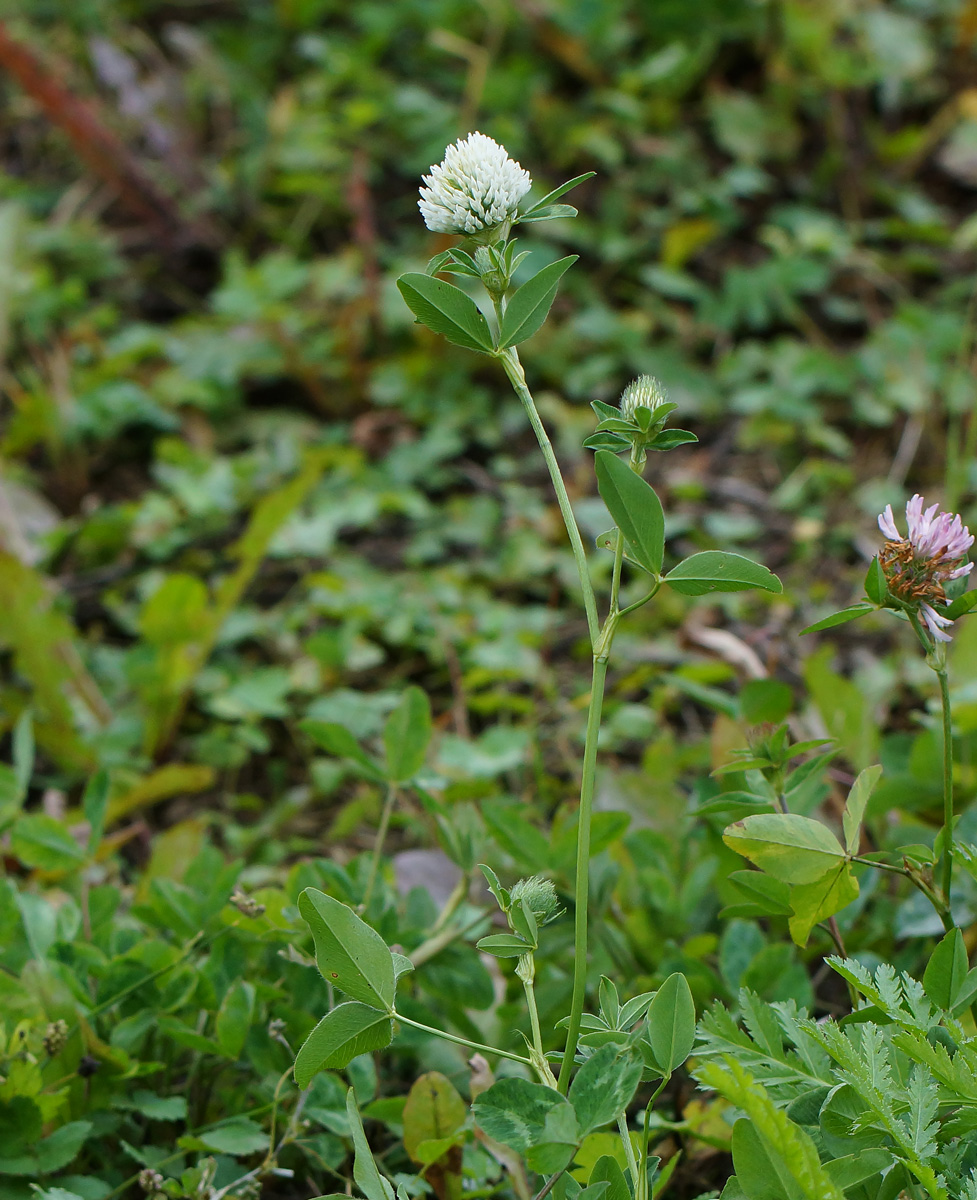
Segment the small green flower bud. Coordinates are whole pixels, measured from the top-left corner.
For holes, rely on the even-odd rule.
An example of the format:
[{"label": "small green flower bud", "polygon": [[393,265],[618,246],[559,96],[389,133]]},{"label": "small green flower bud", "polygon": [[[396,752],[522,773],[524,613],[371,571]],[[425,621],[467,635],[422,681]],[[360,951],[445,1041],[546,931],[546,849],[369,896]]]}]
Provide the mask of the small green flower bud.
[{"label": "small green flower bud", "polygon": [[667,402],[668,397],[662,385],[655,377],[648,375],[642,375],[632,382],[624,389],[619,404],[623,416],[629,420],[634,420],[636,411],[640,406],[652,410],[661,404]]},{"label": "small green flower bud", "polygon": [[533,876],[514,883],[510,893],[513,903],[522,900],[538,920],[544,920],[554,914],[558,905],[558,898],[553,882],[540,876]]},{"label": "small green flower bud", "polygon": [[67,1043],[68,1031],[68,1025],[62,1018],[49,1024],[46,1029],[43,1039],[44,1050],[52,1058],[61,1053]]}]

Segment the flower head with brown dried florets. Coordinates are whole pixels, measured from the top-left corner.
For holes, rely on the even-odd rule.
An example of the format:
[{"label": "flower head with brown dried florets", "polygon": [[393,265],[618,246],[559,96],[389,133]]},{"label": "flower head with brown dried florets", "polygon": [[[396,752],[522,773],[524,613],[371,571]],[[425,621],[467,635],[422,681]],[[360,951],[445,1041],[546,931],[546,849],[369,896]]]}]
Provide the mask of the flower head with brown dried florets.
[{"label": "flower head with brown dried florets", "polygon": [[953,620],[936,612],[931,604],[947,604],[944,584],[969,574],[974,564],[963,559],[975,540],[958,515],[939,511],[939,506],[935,503],[924,511],[922,496],[916,494],[906,505],[908,536],[902,537],[895,523],[891,505],[878,517],[879,527],[888,539],[879,554],[879,562],[890,590],[899,600],[918,603],[920,615],[935,640],[945,642],[951,640],[946,630]]},{"label": "flower head with brown dried florets", "polygon": [[530,174],[511,158],[505,149],[491,138],[477,131],[447,147],[442,163],[431,167],[429,175],[422,176],[426,186],[420,189],[419,209],[430,231],[472,236],[498,229],[502,238],[506,237],[512,221],[517,217],[519,203],[530,190],[532,182]]}]

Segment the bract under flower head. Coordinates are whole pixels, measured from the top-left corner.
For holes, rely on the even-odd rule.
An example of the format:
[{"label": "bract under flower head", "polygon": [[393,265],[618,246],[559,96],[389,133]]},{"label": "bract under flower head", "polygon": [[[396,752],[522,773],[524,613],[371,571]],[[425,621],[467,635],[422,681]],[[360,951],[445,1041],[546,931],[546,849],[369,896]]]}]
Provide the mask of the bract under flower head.
[{"label": "bract under flower head", "polygon": [[932,606],[933,602],[943,605],[947,602],[944,586],[947,582],[969,575],[974,563],[962,560],[975,540],[958,515],[939,511],[937,503],[924,510],[922,496],[917,493],[906,505],[908,536],[903,539],[895,522],[890,504],[879,517],[878,524],[888,540],[878,556],[891,593],[904,600],[918,602],[920,615],[934,638],[943,642],[951,640],[946,630],[953,622],[936,612]]},{"label": "bract under flower head", "polygon": [[419,207],[428,229],[437,232],[473,235],[510,223],[518,214],[518,204],[530,189],[532,182],[530,174],[510,158],[506,150],[491,138],[477,131],[447,147],[442,164],[432,166],[430,174],[422,177],[426,186],[420,189]]},{"label": "bract under flower head", "polygon": [[637,408],[642,407],[653,409],[667,401],[667,394],[661,383],[655,377],[648,375],[642,375],[632,382],[624,389],[619,404],[623,416],[630,420],[634,419]]}]

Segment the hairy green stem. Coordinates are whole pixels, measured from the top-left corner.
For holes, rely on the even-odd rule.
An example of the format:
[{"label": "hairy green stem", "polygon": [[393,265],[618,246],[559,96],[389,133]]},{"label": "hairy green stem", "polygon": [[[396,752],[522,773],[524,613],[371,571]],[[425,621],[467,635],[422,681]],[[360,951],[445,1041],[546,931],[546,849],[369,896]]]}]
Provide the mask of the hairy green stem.
[{"label": "hairy green stem", "polygon": [[475,1042],[463,1037],[430,1026],[412,1019],[395,1010],[391,1010],[391,1015],[393,1019],[434,1036],[454,1043],[480,1053],[494,1055],[517,1062],[529,1067],[534,1066],[529,1058],[498,1048]]},{"label": "hairy green stem", "polygon": [[574,928],[574,968],[573,987],[566,1045],[559,1075],[558,1086],[561,1093],[566,1094],[574,1059],[586,992],[588,941],[589,872],[592,808],[596,770],[597,747],[608,661],[609,643],[601,647],[602,653],[595,657],[587,725],[578,820],[574,900],[575,905]]},{"label": "hairy green stem", "polygon": [[524,406],[546,463],[571,544],[583,595],[589,634],[592,645],[596,645],[599,634],[599,623],[596,600],[581,536],[554,450],[525,379],[525,375],[515,347],[510,347],[499,354],[500,360],[513,387]]},{"label": "hairy green stem", "polygon": [[639,1166],[628,1126],[626,1112],[618,1114],[617,1123],[629,1169],[632,1177],[632,1188],[635,1192],[638,1186]]},{"label": "hairy green stem", "polygon": [[947,931],[953,927],[951,901],[951,892],[953,868],[953,827],[954,821],[952,725],[945,644],[930,639],[924,631],[918,616],[915,612],[909,612],[909,619],[920,643],[926,654],[926,661],[938,677],[941,703],[943,752],[943,840],[940,864],[940,877],[945,909],[940,914]]},{"label": "hairy green stem", "polygon": [[951,908],[951,893],[953,866],[953,824],[954,820],[952,738],[951,712],[947,672],[945,668],[936,672],[939,680],[942,713],[943,759],[944,824],[941,863],[941,885],[948,909]]},{"label": "hairy green stem", "polygon": [[375,839],[369,874],[360,908],[363,913],[367,910],[376,881],[381,856],[390,821],[397,796],[396,787],[392,784],[388,784],[380,821]]}]

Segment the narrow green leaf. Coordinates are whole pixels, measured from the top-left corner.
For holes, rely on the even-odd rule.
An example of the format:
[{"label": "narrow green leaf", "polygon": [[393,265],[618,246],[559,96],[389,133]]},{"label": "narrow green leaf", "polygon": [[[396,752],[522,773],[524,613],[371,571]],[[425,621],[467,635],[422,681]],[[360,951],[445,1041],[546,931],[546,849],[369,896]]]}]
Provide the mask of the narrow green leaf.
[{"label": "narrow green leaf", "polygon": [[657,576],[661,570],[664,552],[664,516],[659,498],[649,484],[613,453],[601,450],[594,456],[599,491],[611,515],[627,541],[634,560],[648,572]]},{"label": "narrow green leaf", "polygon": [[252,984],[242,979],[238,979],[228,988],[217,1014],[215,1025],[216,1039],[223,1053],[228,1057],[235,1060],[239,1057],[244,1047],[252,1022],[255,1000],[255,989]]},{"label": "narrow green leaf", "polygon": [[596,172],[590,171],[576,177],[555,188],[522,214],[519,221],[531,216],[539,210],[553,203],[573,188],[595,176]]},{"label": "narrow green leaf", "polygon": [[481,938],[476,944],[479,950],[501,958],[519,957],[533,949],[527,942],[513,934],[497,934]]},{"label": "narrow green leaf", "polygon": [[548,265],[517,289],[507,303],[500,330],[500,348],[507,348],[525,341],[539,329],[545,320],[556,294],[560,278],[577,261],[578,255],[571,255]]},{"label": "narrow green leaf", "polygon": [[843,848],[831,831],[819,822],[801,815],[776,813],[751,815],[727,827],[722,837],[726,844],[776,878],[793,885],[815,882],[837,866],[845,856]]},{"label": "narrow green leaf", "polygon": [[297,1086],[301,1089],[308,1087],[315,1075],[321,1070],[345,1068],[352,1059],[360,1055],[384,1048],[392,1041],[393,1026],[389,1014],[356,1001],[349,1001],[340,1004],[324,1016],[309,1035],[296,1056],[294,1071]]},{"label": "narrow green leaf", "polygon": [[354,736],[343,725],[306,718],[299,723],[299,728],[311,738],[319,748],[336,757],[349,759],[357,764],[367,776],[377,782],[382,782],[385,778],[382,768],[365,753]]},{"label": "narrow green leaf", "polygon": [[953,620],[973,610],[977,605],[977,588],[966,592],[952,601],[943,611],[946,616]]},{"label": "narrow green leaf", "polygon": [[882,774],[882,766],[876,765],[863,769],[856,778],[848,794],[843,815],[843,827],[846,843],[846,850],[849,855],[857,854],[861,826],[869,799]]},{"label": "narrow green leaf", "polygon": [[799,633],[804,634],[829,629],[859,618],[872,612],[877,611],[874,605],[863,602],[858,603],[838,611],[802,629]]},{"label": "narrow green leaf", "polygon": [[391,1183],[380,1174],[368,1144],[356,1103],[354,1091],[351,1087],[347,1093],[346,1110],[354,1145],[354,1180],[368,1200],[395,1200],[395,1193]]},{"label": "narrow green leaf", "polygon": [[648,1009],[646,1036],[656,1063],[666,1077],[671,1075],[676,1068],[686,1061],[693,1047],[696,1023],[694,1001],[687,981],[683,973],[677,972],[669,976],[658,990]]},{"label": "narrow green leaf", "polygon": [[109,786],[109,775],[103,768],[88,780],[82,802],[83,815],[89,824],[88,854],[93,854],[102,838],[108,804]]},{"label": "narrow green leaf", "polygon": [[15,724],[12,737],[12,757],[14,773],[21,794],[26,793],[33,773],[35,748],[32,711],[28,708],[20,715]]},{"label": "narrow green leaf", "polygon": [[402,783],[412,778],[422,767],[431,736],[432,726],[430,704],[426,693],[415,685],[406,689],[400,702],[390,715],[386,723],[383,736],[385,745],[388,777],[392,782]]},{"label": "narrow green leaf", "polygon": [[877,605],[883,604],[888,595],[888,587],[886,579],[877,556],[874,556],[867,572],[864,583],[865,592],[868,599]]},{"label": "narrow green leaf", "polygon": [[324,978],[354,999],[388,1013],[392,1011],[395,985],[393,960],[390,951],[380,936],[347,906],[315,888],[308,887],[299,896],[299,909],[312,931],[315,943],[317,967]]},{"label": "narrow green leaf", "polygon": [[428,275],[414,272],[405,274],[398,279],[397,285],[408,306],[420,322],[436,333],[440,333],[450,341],[465,348],[485,353],[492,353],[494,348],[488,323],[472,299],[462,290],[447,282]]},{"label": "narrow green leaf", "polygon": [[647,444],[647,449],[663,452],[669,451],[682,445],[697,443],[699,439],[693,432],[676,428],[664,430]]},{"label": "narrow green leaf", "polygon": [[740,555],[717,551],[705,551],[693,555],[681,562],[665,576],[665,581],[675,590],[685,595],[696,596],[719,591],[732,592],[756,588],[774,593],[782,592],[782,585],[779,579],[766,568]]}]

